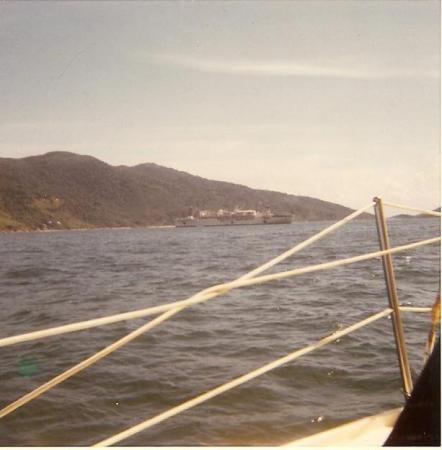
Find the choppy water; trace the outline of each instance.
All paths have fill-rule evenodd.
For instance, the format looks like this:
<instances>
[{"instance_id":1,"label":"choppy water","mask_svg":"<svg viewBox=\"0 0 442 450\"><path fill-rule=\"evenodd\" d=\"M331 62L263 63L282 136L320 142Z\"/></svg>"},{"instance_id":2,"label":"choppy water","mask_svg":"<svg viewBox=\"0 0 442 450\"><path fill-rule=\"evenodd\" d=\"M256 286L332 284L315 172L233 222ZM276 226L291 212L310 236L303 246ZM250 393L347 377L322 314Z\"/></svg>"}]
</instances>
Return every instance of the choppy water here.
<instances>
[{"instance_id":1,"label":"choppy water","mask_svg":"<svg viewBox=\"0 0 442 450\"><path fill-rule=\"evenodd\" d=\"M252 288L245 288L187 310L0 421L0 446L90 445L204 391L310 343L342 325L351 324L387 306L381 261L374 260ZM0 337L183 299L206 287L239 276L327 226L327 221L276 226L248 226L223 228L103 230L0 234L0 272L1 324ZM275 445L352 419L401 405L401 386L390 320L385 318L321 350L278 369L124 441L122 445ZM148 318L21 344L0 349L0 407L5 405L142 324ZM439 285L439 245L394 256L400 300L405 304L432 306ZM378 250L374 221L357 221L306 249L274 270L283 270ZM426 314L403 313L414 377L421 368L429 322ZM439 235L439 220L390 220L393 246Z\"/></svg>"}]
</instances>

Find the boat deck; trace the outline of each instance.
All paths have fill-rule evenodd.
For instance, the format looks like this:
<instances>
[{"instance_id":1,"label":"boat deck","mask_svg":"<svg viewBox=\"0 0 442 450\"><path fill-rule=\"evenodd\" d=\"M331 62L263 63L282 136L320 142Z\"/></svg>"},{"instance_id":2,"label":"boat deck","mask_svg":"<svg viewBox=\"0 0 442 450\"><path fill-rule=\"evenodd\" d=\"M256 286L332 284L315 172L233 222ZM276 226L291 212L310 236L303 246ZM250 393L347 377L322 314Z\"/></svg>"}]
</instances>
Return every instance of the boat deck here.
<instances>
[{"instance_id":1,"label":"boat deck","mask_svg":"<svg viewBox=\"0 0 442 450\"><path fill-rule=\"evenodd\" d=\"M356 420L340 426L303 438L287 443L282 447L301 447L312 446L316 447L327 446L382 446L390 434L399 415L403 408L400 407L371 416Z\"/></svg>"}]
</instances>

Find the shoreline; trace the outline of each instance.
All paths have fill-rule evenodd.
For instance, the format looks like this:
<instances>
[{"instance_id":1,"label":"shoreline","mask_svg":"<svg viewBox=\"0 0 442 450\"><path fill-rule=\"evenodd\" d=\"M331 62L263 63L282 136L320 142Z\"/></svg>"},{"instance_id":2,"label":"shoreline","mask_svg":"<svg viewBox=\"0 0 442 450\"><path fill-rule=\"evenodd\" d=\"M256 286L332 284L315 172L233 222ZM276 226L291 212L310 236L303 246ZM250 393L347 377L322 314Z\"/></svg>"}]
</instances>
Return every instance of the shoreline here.
<instances>
[{"instance_id":1,"label":"shoreline","mask_svg":"<svg viewBox=\"0 0 442 450\"><path fill-rule=\"evenodd\" d=\"M161 229L182 228L186 227L177 227L174 225L151 225L149 226L142 226L110 227L92 227L72 228L52 229L42 230L38 229L32 230L0 230L0 234L29 233L50 233L54 232L77 231L107 230L124 230L147 229ZM405 220L405 221L421 219L432 219L441 220L437 217L421 217L417 216L401 217L393 216L388 218L390 220ZM311 221L305 220L299 220L291 222L291 225L298 223L328 222L332 220L315 220ZM357 220L370 220L373 218L359 218ZM193 228L208 228L206 227L190 227Z\"/></svg>"},{"instance_id":2,"label":"shoreline","mask_svg":"<svg viewBox=\"0 0 442 450\"><path fill-rule=\"evenodd\" d=\"M105 230L121 230L144 229L157 229L176 228L175 225L154 225L150 226L128 227L101 227L79 228L74 228L52 229L42 230L38 229L32 230L0 230L0 234L30 233L50 233L54 232L77 231L82 231Z\"/></svg>"}]
</instances>

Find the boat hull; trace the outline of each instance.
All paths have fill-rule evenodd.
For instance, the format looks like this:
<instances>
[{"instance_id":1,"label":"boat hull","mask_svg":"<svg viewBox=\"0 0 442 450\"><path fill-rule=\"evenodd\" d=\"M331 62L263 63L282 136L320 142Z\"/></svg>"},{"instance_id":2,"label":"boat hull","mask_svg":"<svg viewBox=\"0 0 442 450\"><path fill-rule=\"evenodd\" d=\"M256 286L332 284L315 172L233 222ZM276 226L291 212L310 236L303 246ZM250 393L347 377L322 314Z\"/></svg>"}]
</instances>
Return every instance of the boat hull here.
<instances>
[{"instance_id":1,"label":"boat hull","mask_svg":"<svg viewBox=\"0 0 442 450\"><path fill-rule=\"evenodd\" d=\"M292 215L273 215L271 216L251 217L243 218L221 217L184 218L175 220L175 227L200 227L223 226L253 225L291 224L292 220Z\"/></svg>"}]
</instances>

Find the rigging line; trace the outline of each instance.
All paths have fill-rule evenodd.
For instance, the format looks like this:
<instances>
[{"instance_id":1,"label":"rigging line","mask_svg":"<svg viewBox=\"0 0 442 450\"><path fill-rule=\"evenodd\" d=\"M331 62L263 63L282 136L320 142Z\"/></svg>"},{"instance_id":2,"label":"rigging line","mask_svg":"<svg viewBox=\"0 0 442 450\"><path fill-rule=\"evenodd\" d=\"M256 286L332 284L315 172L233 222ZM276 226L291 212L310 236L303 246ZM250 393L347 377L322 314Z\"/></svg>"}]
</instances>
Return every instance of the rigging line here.
<instances>
[{"instance_id":1,"label":"rigging line","mask_svg":"<svg viewBox=\"0 0 442 450\"><path fill-rule=\"evenodd\" d=\"M383 200L383 204L390 207L394 208L407 210L417 212L437 217L442 217L442 216L441 212L416 208L397 204L392 203L384 201Z\"/></svg>"},{"instance_id":2,"label":"rigging line","mask_svg":"<svg viewBox=\"0 0 442 450\"><path fill-rule=\"evenodd\" d=\"M167 311L160 316L138 328L120 339L72 367L25 395L0 410L0 418L4 417L20 407L31 401L62 382L101 359L108 355L137 337L170 317L180 311L183 307Z\"/></svg>"},{"instance_id":3,"label":"rigging line","mask_svg":"<svg viewBox=\"0 0 442 450\"><path fill-rule=\"evenodd\" d=\"M416 248L421 246L428 245L441 241L441 236L391 248L385 250L373 252L330 262L318 264L292 270L265 275L253 278L249 280L237 280L220 286L224 286L228 290L252 285L265 283L271 281L280 280L294 276L323 270L326 270L346 265L371 259L389 254L397 253Z\"/></svg>"},{"instance_id":4,"label":"rigging line","mask_svg":"<svg viewBox=\"0 0 442 450\"><path fill-rule=\"evenodd\" d=\"M422 313L431 312L433 308L429 307L421 307L403 306L399 306L399 308L401 311L408 312L413 312Z\"/></svg>"},{"instance_id":5,"label":"rigging line","mask_svg":"<svg viewBox=\"0 0 442 450\"><path fill-rule=\"evenodd\" d=\"M289 257L310 245L340 227L352 220L375 205L375 202L371 202L370 204L352 213L341 220L319 232L313 236L296 245L296 246L259 267L253 270L247 274L247 278L253 277L258 274L272 267L278 263ZM244 277L240 277L241 280Z\"/></svg>"},{"instance_id":6,"label":"rigging line","mask_svg":"<svg viewBox=\"0 0 442 450\"><path fill-rule=\"evenodd\" d=\"M119 442L152 426L202 403L231 389L264 374L282 365L292 361L325 345L362 327L391 314L392 309L388 308L365 319L325 337L301 349L295 351L287 355L215 388L193 398L164 412L142 422L93 445L93 447L102 446L108 446Z\"/></svg>"},{"instance_id":7,"label":"rigging line","mask_svg":"<svg viewBox=\"0 0 442 450\"><path fill-rule=\"evenodd\" d=\"M196 294L188 299L161 305L142 309L79 322L64 325L8 337L0 339L0 347L6 346L56 335L78 331L109 324L149 316L182 306L186 306L193 303L189 301L195 298ZM363 213L373 206L374 202L352 213L341 220L335 223L283 253L239 278L241 279L248 279L264 271L296 253L340 227Z\"/></svg>"},{"instance_id":8,"label":"rigging line","mask_svg":"<svg viewBox=\"0 0 442 450\"><path fill-rule=\"evenodd\" d=\"M142 334L158 325L190 305L183 306L167 311L153 320L145 324L117 341L74 366L27 394L8 405L0 411L0 419L52 388L116 350ZM199 303L235 288L253 284L264 283L276 279L281 279L305 273L327 269L368 259L386 254L402 251L435 242L441 239L440 237L431 239L371 253L336 261L278 273L250 279L239 279L233 282L220 285L209 288L196 295L195 297L201 296L195 299L192 304Z\"/></svg>"},{"instance_id":9,"label":"rigging line","mask_svg":"<svg viewBox=\"0 0 442 450\"><path fill-rule=\"evenodd\" d=\"M0 339L0 347L8 346L19 343L67 333L79 331L118 322L141 318L160 313L182 306L185 306L190 302L188 301L196 296L193 296L188 299L143 309L104 317L50 328L8 337Z\"/></svg>"}]
</instances>

